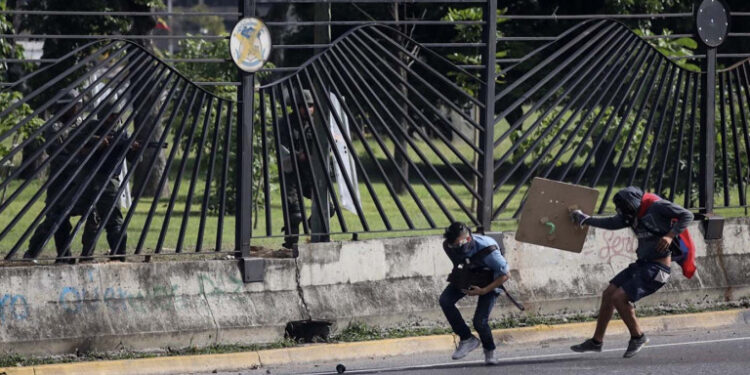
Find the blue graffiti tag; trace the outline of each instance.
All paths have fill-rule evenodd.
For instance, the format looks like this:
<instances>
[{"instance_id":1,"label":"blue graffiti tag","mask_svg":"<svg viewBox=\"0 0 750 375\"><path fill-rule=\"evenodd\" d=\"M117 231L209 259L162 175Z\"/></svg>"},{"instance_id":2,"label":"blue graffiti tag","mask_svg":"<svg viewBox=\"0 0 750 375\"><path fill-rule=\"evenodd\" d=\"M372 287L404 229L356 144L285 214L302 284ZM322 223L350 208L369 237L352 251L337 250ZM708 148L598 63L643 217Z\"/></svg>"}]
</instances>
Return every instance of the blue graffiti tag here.
<instances>
[{"instance_id":1,"label":"blue graffiti tag","mask_svg":"<svg viewBox=\"0 0 750 375\"><path fill-rule=\"evenodd\" d=\"M66 312L73 313L77 313L81 308L82 301L80 292L76 288L72 287L64 287L60 294L59 303L62 305ZM65 297L69 294L75 295L72 301L70 301ZM72 307L70 306L72 303Z\"/></svg>"},{"instance_id":2,"label":"blue graffiti tag","mask_svg":"<svg viewBox=\"0 0 750 375\"><path fill-rule=\"evenodd\" d=\"M10 320L21 321L26 320L30 315L28 304L26 298L22 295L17 295L5 294L0 300L0 325L4 324L6 320L6 305L8 305L10 313Z\"/></svg>"}]
</instances>

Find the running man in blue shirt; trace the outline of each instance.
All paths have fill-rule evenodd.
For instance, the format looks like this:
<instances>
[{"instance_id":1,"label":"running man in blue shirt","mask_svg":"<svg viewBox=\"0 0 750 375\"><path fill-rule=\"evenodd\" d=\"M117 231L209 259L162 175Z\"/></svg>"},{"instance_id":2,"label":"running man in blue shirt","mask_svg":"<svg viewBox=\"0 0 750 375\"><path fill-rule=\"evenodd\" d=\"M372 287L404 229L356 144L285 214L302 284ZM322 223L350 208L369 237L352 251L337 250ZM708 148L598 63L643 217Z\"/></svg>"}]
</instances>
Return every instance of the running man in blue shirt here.
<instances>
[{"instance_id":1,"label":"running man in blue shirt","mask_svg":"<svg viewBox=\"0 0 750 375\"><path fill-rule=\"evenodd\" d=\"M455 334L460 337L460 342L452 357L455 361L462 358L482 344L484 351L486 365L493 365L497 363L494 354L496 348L488 322L490 314L497 298L501 294L500 286L509 279L508 265L500 251L500 247L495 240L490 237L472 234L468 227L464 223L454 222L445 230L443 246L454 267L448 281L450 282L441 295L439 301L442 309ZM479 335L479 340L471 332L455 304L466 295L471 296L479 296L476 310L473 319L473 325Z\"/></svg>"}]
</instances>

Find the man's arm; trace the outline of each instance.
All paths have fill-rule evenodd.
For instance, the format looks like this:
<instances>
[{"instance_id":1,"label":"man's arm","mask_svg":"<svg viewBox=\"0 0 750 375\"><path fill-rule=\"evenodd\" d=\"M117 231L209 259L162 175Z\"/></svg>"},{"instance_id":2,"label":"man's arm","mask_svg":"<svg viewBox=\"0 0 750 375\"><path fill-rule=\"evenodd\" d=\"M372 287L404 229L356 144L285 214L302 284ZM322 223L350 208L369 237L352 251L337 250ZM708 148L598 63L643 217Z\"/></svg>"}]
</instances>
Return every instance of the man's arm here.
<instances>
[{"instance_id":1,"label":"man's arm","mask_svg":"<svg viewBox=\"0 0 750 375\"><path fill-rule=\"evenodd\" d=\"M493 282L483 288L475 286L470 287L466 294L471 296L478 295L483 295L493 291L509 279L509 271L507 261L502 256L498 250L496 250L486 256L484 260L485 265L492 270L493 270L495 279Z\"/></svg>"},{"instance_id":2,"label":"man's arm","mask_svg":"<svg viewBox=\"0 0 750 375\"><path fill-rule=\"evenodd\" d=\"M674 238L684 231L693 219L693 214L686 209L672 202L666 200L662 200L654 203L653 207L660 216L678 220L672 226L671 230L664 236L660 240L656 247L656 252L662 252L666 251Z\"/></svg>"},{"instance_id":3,"label":"man's arm","mask_svg":"<svg viewBox=\"0 0 750 375\"><path fill-rule=\"evenodd\" d=\"M672 226L671 232L676 236L683 232L692 221L693 221L694 217L692 213L686 209L669 201L664 200L655 202L653 206L659 215L670 219L678 219Z\"/></svg>"},{"instance_id":4,"label":"man's arm","mask_svg":"<svg viewBox=\"0 0 750 375\"><path fill-rule=\"evenodd\" d=\"M627 227L627 224L622 216L618 214L606 217L593 217L586 214L579 210L571 211L571 218L576 224L582 226L587 225L599 228L613 230L621 229Z\"/></svg>"},{"instance_id":5,"label":"man's arm","mask_svg":"<svg viewBox=\"0 0 750 375\"><path fill-rule=\"evenodd\" d=\"M623 217L618 214L612 216L606 217L591 217L584 223L587 225L599 228L611 230L615 230L624 228L628 227L628 226Z\"/></svg>"},{"instance_id":6,"label":"man's arm","mask_svg":"<svg viewBox=\"0 0 750 375\"><path fill-rule=\"evenodd\" d=\"M480 288L475 286L471 286L468 291L467 295L473 296L476 295L484 295L489 293L493 291L500 286L510 278L506 273L497 278L491 283L484 288Z\"/></svg>"}]
</instances>

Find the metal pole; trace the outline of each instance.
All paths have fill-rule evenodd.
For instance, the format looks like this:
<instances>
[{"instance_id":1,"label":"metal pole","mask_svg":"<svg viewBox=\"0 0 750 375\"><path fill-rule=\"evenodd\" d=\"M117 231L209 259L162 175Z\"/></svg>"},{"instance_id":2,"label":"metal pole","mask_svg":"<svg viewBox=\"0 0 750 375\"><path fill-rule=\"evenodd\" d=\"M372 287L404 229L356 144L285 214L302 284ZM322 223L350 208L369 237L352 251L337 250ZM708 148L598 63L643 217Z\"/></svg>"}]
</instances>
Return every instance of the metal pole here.
<instances>
[{"instance_id":1,"label":"metal pole","mask_svg":"<svg viewBox=\"0 0 750 375\"><path fill-rule=\"evenodd\" d=\"M168 23L168 35L171 36L173 35L172 26L173 28L173 18L171 14L173 10L172 1L174 0L168 0L167 5L167 11L170 15L167 17ZM174 39L170 38L168 46L169 56L172 57L174 56L174 47L173 45Z\"/></svg>"},{"instance_id":2,"label":"metal pole","mask_svg":"<svg viewBox=\"0 0 750 375\"><path fill-rule=\"evenodd\" d=\"M716 73L716 48L707 48L706 53L706 58L703 62L703 69L704 73L702 76L703 95L701 97L701 151L700 186L699 203L701 208L700 212L704 214L713 214L714 202L715 142L715 103Z\"/></svg>"},{"instance_id":3,"label":"metal pole","mask_svg":"<svg viewBox=\"0 0 750 375\"><path fill-rule=\"evenodd\" d=\"M310 238L311 242L326 242L330 241L330 196L325 179L317 179L313 183L318 185L312 194L318 194L317 199L312 199L310 222L310 228L313 233ZM322 174L329 175L330 147L327 137L321 137L322 146L321 151L323 155L318 155L317 149L313 148L312 160L321 160ZM314 21L319 22L331 22L331 3L314 3ZM329 23L325 25L315 25L314 30L314 44L329 44L331 40L331 28ZM319 114L320 121L315 121L315 115L310 118L315 134L326 134L326 124L323 120L324 116L329 116L328 112L324 114L322 103L315 103L316 110ZM309 81L311 85L306 89L319 92L321 97L330 94L322 90L318 82ZM316 48L315 53L323 52L324 48Z\"/></svg>"},{"instance_id":4,"label":"metal pole","mask_svg":"<svg viewBox=\"0 0 750 375\"><path fill-rule=\"evenodd\" d=\"M486 45L482 53L482 63L484 67L482 74L482 81L486 84L480 91L480 99L484 104L480 117L480 125L483 130L480 136L480 144L483 150L479 165L482 173L479 185L481 200L477 207L477 217L480 224L479 232L491 231L492 210L493 204L494 162L493 154L494 148L495 82L497 14L497 0L488 0L483 11L483 17L485 24L483 29L482 40Z\"/></svg>"},{"instance_id":5,"label":"metal pole","mask_svg":"<svg viewBox=\"0 0 750 375\"><path fill-rule=\"evenodd\" d=\"M254 91L255 75L238 69L241 84L238 88L238 97L239 113L237 133L236 174L237 189L235 213L236 217L235 230L235 249L240 260L242 273L244 282L263 281L263 274L264 264L262 259L250 259L250 242L252 235L251 211L253 156L252 142L253 132ZM254 16L255 11L255 0L242 0L240 4L240 12L242 18Z\"/></svg>"}]
</instances>

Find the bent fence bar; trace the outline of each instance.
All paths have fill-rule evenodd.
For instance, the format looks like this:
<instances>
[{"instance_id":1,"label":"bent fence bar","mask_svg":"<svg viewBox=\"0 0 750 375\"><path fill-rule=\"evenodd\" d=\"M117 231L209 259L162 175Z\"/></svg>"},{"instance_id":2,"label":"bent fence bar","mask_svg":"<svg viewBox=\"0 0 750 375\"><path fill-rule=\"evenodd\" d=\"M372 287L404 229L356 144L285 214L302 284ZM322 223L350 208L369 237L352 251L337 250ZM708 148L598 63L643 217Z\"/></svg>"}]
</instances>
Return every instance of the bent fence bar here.
<instances>
[{"instance_id":1,"label":"bent fence bar","mask_svg":"<svg viewBox=\"0 0 750 375\"><path fill-rule=\"evenodd\" d=\"M482 8L483 20L455 21L424 19L378 20L363 16L357 20L266 20L270 27L330 27L336 38L319 43L275 45L276 51L310 50L310 57L299 65L269 67L264 76L241 75L239 82L194 82L134 41L152 36L129 36L125 39L103 40L109 36L60 35L55 37L95 39L59 58L35 60L39 68L16 82L4 82L1 93L23 92L0 112L0 118L20 118L1 133L3 175L0 184L0 252L6 260L53 260L64 262L101 258L216 253L249 258L251 245L294 248L301 238L319 241L438 230L456 219L488 232L519 216L530 180L537 176L600 188L599 213L606 212L614 191L623 186L636 185L704 213L747 207L750 99L750 62L742 61L718 71L716 87L705 87L702 73L656 50L648 40L689 37L693 34L639 37L626 21L641 18L692 18L692 14L581 16L497 15L497 1L444 1L448 6ZM559 35L498 36L496 23L529 20L571 22ZM481 28L482 40L464 41L430 39L428 29L459 26ZM702 100L715 95L715 154L702 135ZM243 2L239 12L217 12L227 17L256 14L260 8L282 2ZM495 51L504 43L529 43L523 55L498 58ZM204 85L237 85L237 101L203 89ZM208 64L226 62L220 58L179 59L181 63ZM477 64L456 63L454 53L474 54ZM367 1L333 2L326 6L369 6ZM713 179L700 178L705 163L715 166ZM10 10L2 13L34 16L45 14L35 10ZM6 35L10 38L49 38L53 36ZM200 14L174 12L166 15L192 17ZM46 12L54 16L73 16L65 12ZM718 59L742 56L719 53ZM154 16L135 12L121 16ZM79 15L96 18L97 11Z\"/></svg>"}]
</instances>

